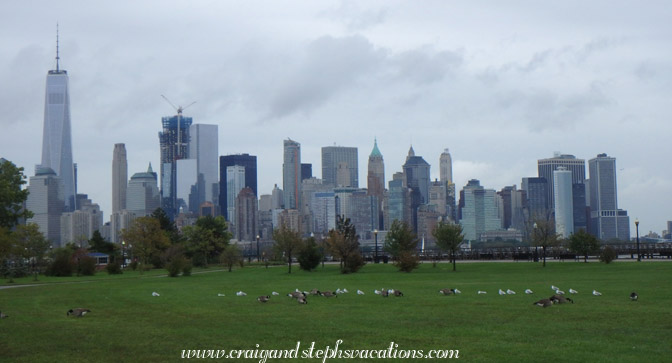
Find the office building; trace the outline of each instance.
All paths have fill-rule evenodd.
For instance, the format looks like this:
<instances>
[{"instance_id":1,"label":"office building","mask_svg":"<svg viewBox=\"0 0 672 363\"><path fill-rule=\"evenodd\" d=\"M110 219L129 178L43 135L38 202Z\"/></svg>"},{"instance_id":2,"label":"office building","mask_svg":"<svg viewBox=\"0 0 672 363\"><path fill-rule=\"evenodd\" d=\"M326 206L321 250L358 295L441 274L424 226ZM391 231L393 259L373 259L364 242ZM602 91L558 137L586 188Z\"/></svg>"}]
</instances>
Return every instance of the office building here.
<instances>
[{"instance_id":1,"label":"office building","mask_svg":"<svg viewBox=\"0 0 672 363\"><path fill-rule=\"evenodd\" d=\"M333 146L322 148L322 179L325 184L330 184L336 187L347 187L358 188L358 152L356 147L348 147Z\"/></svg>"},{"instance_id":2,"label":"office building","mask_svg":"<svg viewBox=\"0 0 672 363\"><path fill-rule=\"evenodd\" d=\"M301 205L300 199L301 195L301 156L300 143L289 139L283 141L283 192L284 200L283 204L285 209L293 209L298 210Z\"/></svg>"},{"instance_id":3,"label":"office building","mask_svg":"<svg viewBox=\"0 0 672 363\"><path fill-rule=\"evenodd\" d=\"M491 189L485 189L478 180L472 179L468 183L461 191L460 210L460 218L459 222L462 226L465 240L475 241L479 239L481 234L485 232L499 230L501 229L501 220L498 214L498 206L495 199L496 195L495 190Z\"/></svg>"},{"instance_id":4,"label":"office building","mask_svg":"<svg viewBox=\"0 0 672 363\"><path fill-rule=\"evenodd\" d=\"M440 181L447 183L453 183L452 166L452 160L451 155L447 147L440 156Z\"/></svg>"},{"instance_id":5,"label":"office building","mask_svg":"<svg viewBox=\"0 0 672 363\"><path fill-rule=\"evenodd\" d=\"M573 155L556 153L553 158L542 159L538 160L538 176L546 179L547 183L546 203L551 211L554 209L554 198L553 175L553 171L557 170L559 167L563 167L572 173L572 184L583 183L586 178L585 173L585 159L578 159Z\"/></svg>"},{"instance_id":6,"label":"office building","mask_svg":"<svg viewBox=\"0 0 672 363\"><path fill-rule=\"evenodd\" d=\"M235 207L236 215L235 219L236 223L235 230L235 236L238 241L255 241L258 233L257 224L257 199L251 188L245 186L238 194L235 200Z\"/></svg>"},{"instance_id":7,"label":"office building","mask_svg":"<svg viewBox=\"0 0 672 363\"><path fill-rule=\"evenodd\" d=\"M600 239L604 241L615 239L626 241L630 240L629 218L626 211L618 208L617 193L616 159L605 154L598 154L597 157L589 160L589 170L590 176L589 183L590 193L591 225L590 232Z\"/></svg>"},{"instance_id":8,"label":"office building","mask_svg":"<svg viewBox=\"0 0 672 363\"><path fill-rule=\"evenodd\" d=\"M157 174L153 170L150 163L146 172L135 173L131 178L128 184L126 197L127 205L126 209L137 217L142 217L150 215L160 206L160 194L157 183Z\"/></svg>"},{"instance_id":9,"label":"office building","mask_svg":"<svg viewBox=\"0 0 672 363\"><path fill-rule=\"evenodd\" d=\"M227 197L227 219L234 228L237 224L236 217L236 211L235 207L236 199L241 190L245 187L245 166L234 165L226 168Z\"/></svg>"},{"instance_id":10,"label":"office building","mask_svg":"<svg viewBox=\"0 0 672 363\"><path fill-rule=\"evenodd\" d=\"M239 166L244 167L244 178L243 187L250 187L255 194L258 195L257 182L257 156L244 153L242 154L234 154L222 156L219 157L220 176L219 191L219 203L221 210L221 214L229 221L228 209L229 203L229 195L227 187L227 168L231 166ZM230 203L233 205L234 201Z\"/></svg>"},{"instance_id":11,"label":"office building","mask_svg":"<svg viewBox=\"0 0 672 363\"><path fill-rule=\"evenodd\" d=\"M218 153L218 126L210 124L192 124L189 128L189 158L197 160L197 172L198 178L202 179L202 191L200 184L198 189L196 203L198 208L204 202L210 202L219 203L218 196L219 192Z\"/></svg>"},{"instance_id":12,"label":"office building","mask_svg":"<svg viewBox=\"0 0 672 363\"><path fill-rule=\"evenodd\" d=\"M126 195L128 175L127 156L125 146L123 143L116 143L113 151L112 172L112 213L116 213L126 208Z\"/></svg>"},{"instance_id":13,"label":"office building","mask_svg":"<svg viewBox=\"0 0 672 363\"><path fill-rule=\"evenodd\" d=\"M554 206L555 224L555 229L557 234L566 239L574 232L574 213L573 200L572 177L572 172L563 167L560 167L553 171Z\"/></svg>"},{"instance_id":14,"label":"office building","mask_svg":"<svg viewBox=\"0 0 672 363\"><path fill-rule=\"evenodd\" d=\"M162 118L162 130L159 134L161 163L160 173L161 177L161 207L172 221L179 212L180 205L178 205L177 182L178 175L177 168L177 161L189 158L188 150L189 134L189 129L193 122L192 117L182 117L182 108L179 107L175 116ZM197 179L197 165L194 165L193 173L196 177L188 176L188 180ZM187 199L183 199L184 204L188 204L188 196ZM189 170L191 173L191 166Z\"/></svg>"},{"instance_id":15,"label":"office building","mask_svg":"<svg viewBox=\"0 0 672 363\"><path fill-rule=\"evenodd\" d=\"M63 190L60 179L57 175L55 171L47 167L37 166L35 176L29 178L29 183L28 188L29 194L26 203L26 209L33 213L33 217L27 219L27 223L36 223L40 231L45 237L55 248L61 246L61 238L60 219L61 215L64 211L65 206L63 198Z\"/></svg>"}]
</instances>

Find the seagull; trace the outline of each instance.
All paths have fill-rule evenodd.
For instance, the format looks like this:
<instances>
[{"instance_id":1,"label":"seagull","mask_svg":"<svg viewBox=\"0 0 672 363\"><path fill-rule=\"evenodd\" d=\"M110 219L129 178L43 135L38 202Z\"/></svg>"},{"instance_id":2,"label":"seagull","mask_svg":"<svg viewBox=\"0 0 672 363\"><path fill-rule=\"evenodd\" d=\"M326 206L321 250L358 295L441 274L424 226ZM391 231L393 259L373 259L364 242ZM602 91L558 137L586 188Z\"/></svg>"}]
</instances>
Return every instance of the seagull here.
<instances>
[{"instance_id":1,"label":"seagull","mask_svg":"<svg viewBox=\"0 0 672 363\"><path fill-rule=\"evenodd\" d=\"M278 296L281 295L277 292L273 291L272 294L274 296Z\"/></svg>"},{"instance_id":2,"label":"seagull","mask_svg":"<svg viewBox=\"0 0 672 363\"><path fill-rule=\"evenodd\" d=\"M236 295L239 296L244 296L248 295L246 293L242 291L240 291L236 292Z\"/></svg>"},{"instance_id":3,"label":"seagull","mask_svg":"<svg viewBox=\"0 0 672 363\"><path fill-rule=\"evenodd\" d=\"M153 291L152 296L160 296L160 294L156 292L154 292Z\"/></svg>"},{"instance_id":4,"label":"seagull","mask_svg":"<svg viewBox=\"0 0 672 363\"><path fill-rule=\"evenodd\" d=\"M595 290L593 290L592 294L595 296L600 296L603 294Z\"/></svg>"},{"instance_id":5,"label":"seagull","mask_svg":"<svg viewBox=\"0 0 672 363\"><path fill-rule=\"evenodd\" d=\"M388 289L388 294L394 294L394 291L396 290L392 289Z\"/></svg>"},{"instance_id":6,"label":"seagull","mask_svg":"<svg viewBox=\"0 0 672 363\"><path fill-rule=\"evenodd\" d=\"M530 289L526 289L525 292L527 294L533 294L533 291Z\"/></svg>"},{"instance_id":7,"label":"seagull","mask_svg":"<svg viewBox=\"0 0 672 363\"><path fill-rule=\"evenodd\" d=\"M499 295L506 295L506 292L500 289L499 290Z\"/></svg>"},{"instance_id":8,"label":"seagull","mask_svg":"<svg viewBox=\"0 0 672 363\"><path fill-rule=\"evenodd\" d=\"M479 294L487 294L487 292L486 291L482 291L480 290L476 293Z\"/></svg>"},{"instance_id":9,"label":"seagull","mask_svg":"<svg viewBox=\"0 0 672 363\"><path fill-rule=\"evenodd\" d=\"M345 293L348 293L348 291L345 287L342 291Z\"/></svg>"},{"instance_id":10,"label":"seagull","mask_svg":"<svg viewBox=\"0 0 672 363\"><path fill-rule=\"evenodd\" d=\"M632 292L630 295L631 302L632 301L637 301L638 299L638 294L636 292Z\"/></svg>"},{"instance_id":11,"label":"seagull","mask_svg":"<svg viewBox=\"0 0 672 363\"><path fill-rule=\"evenodd\" d=\"M578 294L578 291L575 290L571 288L569 290L570 294Z\"/></svg>"},{"instance_id":12,"label":"seagull","mask_svg":"<svg viewBox=\"0 0 672 363\"><path fill-rule=\"evenodd\" d=\"M553 285L551 285L551 289L554 290L558 290L559 288Z\"/></svg>"},{"instance_id":13,"label":"seagull","mask_svg":"<svg viewBox=\"0 0 672 363\"><path fill-rule=\"evenodd\" d=\"M374 290L374 293L378 295L382 294L381 293L381 291L379 290Z\"/></svg>"},{"instance_id":14,"label":"seagull","mask_svg":"<svg viewBox=\"0 0 672 363\"><path fill-rule=\"evenodd\" d=\"M557 289L559 290L555 290L556 294L560 295L564 295L565 293L564 291Z\"/></svg>"},{"instance_id":15,"label":"seagull","mask_svg":"<svg viewBox=\"0 0 672 363\"><path fill-rule=\"evenodd\" d=\"M516 292L510 289L507 289L506 294L516 294Z\"/></svg>"},{"instance_id":16,"label":"seagull","mask_svg":"<svg viewBox=\"0 0 672 363\"><path fill-rule=\"evenodd\" d=\"M216 296L220 297L224 297L225 295L226 294L218 293L218 295Z\"/></svg>"},{"instance_id":17,"label":"seagull","mask_svg":"<svg viewBox=\"0 0 672 363\"><path fill-rule=\"evenodd\" d=\"M339 288L337 288L336 293L337 294L342 294L345 292Z\"/></svg>"},{"instance_id":18,"label":"seagull","mask_svg":"<svg viewBox=\"0 0 672 363\"><path fill-rule=\"evenodd\" d=\"M357 294L360 295L364 295L365 293L363 291L359 290L357 290Z\"/></svg>"},{"instance_id":19,"label":"seagull","mask_svg":"<svg viewBox=\"0 0 672 363\"><path fill-rule=\"evenodd\" d=\"M461 294L461 291L457 289L453 289L453 292L456 294Z\"/></svg>"}]
</instances>

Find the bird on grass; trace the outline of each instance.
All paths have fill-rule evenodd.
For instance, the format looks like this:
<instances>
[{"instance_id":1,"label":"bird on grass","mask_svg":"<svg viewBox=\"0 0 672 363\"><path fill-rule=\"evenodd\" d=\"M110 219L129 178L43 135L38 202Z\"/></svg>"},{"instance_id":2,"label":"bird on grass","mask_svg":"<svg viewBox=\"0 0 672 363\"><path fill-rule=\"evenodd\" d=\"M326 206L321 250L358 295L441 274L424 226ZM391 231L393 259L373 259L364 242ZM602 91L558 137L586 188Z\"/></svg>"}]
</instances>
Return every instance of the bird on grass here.
<instances>
[{"instance_id":1,"label":"bird on grass","mask_svg":"<svg viewBox=\"0 0 672 363\"><path fill-rule=\"evenodd\" d=\"M382 289L381 294L383 297L388 297L389 295L389 290L383 290Z\"/></svg>"},{"instance_id":2,"label":"bird on grass","mask_svg":"<svg viewBox=\"0 0 672 363\"><path fill-rule=\"evenodd\" d=\"M274 296L278 296L281 295L277 292L273 291L272 294Z\"/></svg>"},{"instance_id":3,"label":"bird on grass","mask_svg":"<svg viewBox=\"0 0 672 363\"><path fill-rule=\"evenodd\" d=\"M75 309L71 309L65 314L68 316L82 317L88 313L92 311L91 310L83 308L77 308Z\"/></svg>"},{"instance_id":4,"label":"bird on grass","mask_svg":"<svg viewBox=\"0 0 672 363\"><path fill-rule=\"evenodd\" d=\"M461 294L461 291L458 289L454 288L453 291L455 294Z\"/></svg>"},{"instance_id":5,"label":"bird on grass","mask_svg":"<svg viewBox=\"0 0 672 363\"><path fill-rule=\"evenodd\" d=\"M301 298L298 298L297 301L299 304L307 304L307 301L305 297Z\"/></svg>"},{"instance_id":6,"label":"bird on grass","mask_svg":"<svg viewBox=\"0 0 672 363\"><path fill-rule=\"evenodd\" d=\"M450 289L444 288L445 289L440 289L439 292L440 293L447 296L448 295L450 295L455 294L454 289Z\"/></svg>"},{"instance_id":7,"label":"bird on grass","mask_svg":"<svg viewBox=\"0 0 672 363\"><path fill-rule=\"evenodd\" d=\"M551 285L551 289L554 290L558 290L559 288L554 285Z\"/></svg>"},{"instance_id":8,"label":"bird on grass","mask_svg":"<svg viewBox=\"0 0 672 363\"><path fill-rule=\"evenodd\" d=\"M542 299L538 301L533 303L533 305L534 305L545 308L550 306L553 305L553 301L549 299Z\"/></svg>"},{"instance_id":9,"label":"bird on grass","mask_svg":"<svg viewBox=\"0 0 672 363\"><path fill-rule=\"evenodd\" d=\"M556 294L556 295L551 296L549 299L550 300L554 303L559 304L563 304L569 302L574 303L573 299L565 297L566 296Z\"/></svg>"},{"instance_id":10,"label":"bird on grass","mask_svg":"<svg viewBox=\"0 0 672 363\"><path fill-rule=\"evenodd\" d=\"M1 312L0 313L0 319L4 319L9 317L9 316Z\"/></svg>"},{"instance_id":11,"label":"bird on grass","mask_svg":"<svg viewBox=\"0 0 672 363\"><path fill-rule=\"evenodd\" d=\"M575 290L571 288L569 290L570 294L578 294L578 291Z\"/></svg>"},{"instance_id":12,"label":"bird on grass","mask_svg":"<svg viewBox=\"0 0 672 363\"><path fill-rule=\"evenodd\" d=\"M510 289L507 289L506 294L516 294L516 292Z\"/></svg>"},{"instance_id":13,"label":"bird on grass","mask_svg":"<svg viewBox=\"0 0 672 363\"><path fill-rule=\"evenodd\" d=\"M561 290L557 289L559 290L555 290L555 293L558 295L565 295L565 292Z\"/></svg>"},{"instance_id":14,"label":"bird on grass","mask_svg":"<svg viewBox=\"0 0 672 363\"><path fill-rule=\"evenodd\" d=\"M161 295L160 294L156 292L153 292L152 295L153 296L157 297Z\"/></svg>"},{"instance_id":15,"label":"bird on grass","mask_svg":"<svg viewBox=\"0 0 672 363\"><path fill-rule=\"evenodd\" d=\"M382 291L380 290L374 289L374 293L378 295L381 295L382 293Z\"/></svg>"},{"instance_id":16,"label":"bird on grass","mask_svg":"<svg viewBox=\"0 0 672 363\"><path fill-rule=\"evenodd\" d=\"M632 301L637 301L638 299L638 294L636 292L632 292L630 295L631 302Z\"/></svg>"},{"instance_id":17,"label":"bird on grass","mask_svg":"<svg viewBox=\"0 0 672 363\"><path fill-rule=\"evenodd\" d=\"M598 290L593 290L592 294L595 296L600 296L603 294L597 291Z\"/></svg>"},{"instance_id":18,"label":"bird on grass","mask_svg":"<svg viewBox=\"0 0 672 363\"><path fill-rule=\"evenodd\" d=\"M226 294L218 293L218 295L216 296L220 297L224 297L225 295Z\"/></svg>"},{"instance_id":19,"label":"bird on grass","mask_svg":"<svg viewBox=\"0 0 672 363\"><path fill-rule=\"evenodd\" d=\"M530 289L526 289L525 292L525 294L533 294L533 291Z\"/></svg>"},{"instance_id":20,"label":"bird on grass","mask_svg":"<svg viewBox=\"0 0 672 363\"><path fill-rule=\"evenodd\" d=\"M304 298L304 300L306 296L303 292L295 291L288 294L287 295L288 297L297 298L295 299Z\"/></svg>"},{"instance_id":21,"label":"bird on grass","mask_svg":"<svg viewBox=\"0 0 672 363\"><path fill-rule=\"evenodd\" d=\"M257 299L259 302L264 303L268 302L270 298L270 296L259 296Z\"/></svg>"},{"instance_id":22,"label":"bird on grass","mask_svg":"<svg viewBox=\"0 0 672 363\"><path fill-rule=\"evenodd\" d=\"M242 291L240 291L236 292L236 295L239 296L244 296L248 295L246 293Z\"/></svg>"},{"instance_id":23,"label":"bird on grass","mask_svg":"<svg viewBox=\"0 0 672 363\"><path fill-rule=\"evenodd\" d=\"M486 291L482 291L480 290L476 293L479 294L487 294L487 292Z\"/></svg>"},{"instance_id":24,"label":"bird on grass","mask_svg":"<svg viewBox=\"0 0 672 363\"><path fill-rule=\"evenodd\" d=\"M396 290L393 290L393 292L394 296L399 297L405 296L404 295L402 291L394 289Z\"/></svg>"},{"instance_id":25,"label":"bird on grass","mask_svg":"<svg viewBox=\"0 0 672 363\"><path fill-rule=\"evenodd\" d=\"M499 289L499 295L507 295L507 293L501 289Z\"/></svg>"},{"instance_id":26,"label":"bird on grass","mask_svg":"<svg viewBox=\"0 0 672 363\"><path fill-rule=\"evenodd\" d=\"M338 297L337 294L333 293L330 291L325 291L321 293L322 295L323 296L328 298L331 297Z\"/></svg>"},{"instance_id":27,"label":"bird on grass","mask_svg":"<svg viewBox=\"0 0 672 363\"><path fill-rule=\"evenodd\" d=\"M363 295L366 294L362 291L358 289L357 292L358 295Z\"/></svg>"}]
</instances>

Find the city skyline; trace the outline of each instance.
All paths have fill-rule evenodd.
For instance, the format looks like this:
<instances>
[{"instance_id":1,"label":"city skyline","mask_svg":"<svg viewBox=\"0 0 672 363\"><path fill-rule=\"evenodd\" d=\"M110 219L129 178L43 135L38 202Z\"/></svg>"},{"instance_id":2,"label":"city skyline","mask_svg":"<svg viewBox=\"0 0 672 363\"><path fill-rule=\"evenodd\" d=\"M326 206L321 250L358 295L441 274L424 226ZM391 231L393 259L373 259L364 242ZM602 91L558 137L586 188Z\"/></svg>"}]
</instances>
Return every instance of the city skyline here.
<instances>
[{"instance_id":1,"label":"city skyline","mask_svg":"<svg viewBox=\"0 0 672 363\"><path fill-rule=\"evenodd\" d=\"M161 93L184 105L197 100L184 114L198 124L219 125L219 155L246 153L258 155L259 195L270 193L275 183L282 187L282 140L288 137L301 143L301 162L312 163L315 175L320 169L320 148L334 144L358 147L360 186L367 173L367 156L375 137L385 160L385 180L401 170L409 145L431 165L431 181L439 177L439 156L446 147L451 150L455 188L460 191L470 179L477 179L488 189L520 184L523 177L536 177L536 161L560 151L588 161L603 152L617 159L618 205L640 221L640 233L661 232L670 216L672 173L669 167L669 127L666 122L670 53L664 42L670 35L664 3L652 3L646 8L624 4L607 7L602 3L581 4L582 12L568 12L579 4L564 3L551 18L543 5L490 3L480 8L465 4L310 3L293 1L290 6L267 4L256 14L230 3L217 10L197 5L189 9L168 2L155 18L148 15L157 4L100 4L101 11L67 2L45 5L38 9L20 4L5 5L14 16L0 28L7 55L1 62L0 79L9 86L0 95L5 110L2 156L24 168L27 176L35 175L35 165L40 163L40 137L44 99L44 72L55 67L55 21L60 21L60 66L69 70L72 130L73 160L78 166L78 190L100 205L107 221L111 211L111 164L113 145L126 143L129 175L146 170L149 161L159 169L158 126L161 118L175 113L160 97ZM188 30L170 27L176 16L192 23ZM197 42L205 32L213 35L214 48ZM165 57L177 48L193 57ZM243 21L253 15L259 15L253 24ZM128 14L148 14L140 20Z\"/></svg>"}]
</instances>

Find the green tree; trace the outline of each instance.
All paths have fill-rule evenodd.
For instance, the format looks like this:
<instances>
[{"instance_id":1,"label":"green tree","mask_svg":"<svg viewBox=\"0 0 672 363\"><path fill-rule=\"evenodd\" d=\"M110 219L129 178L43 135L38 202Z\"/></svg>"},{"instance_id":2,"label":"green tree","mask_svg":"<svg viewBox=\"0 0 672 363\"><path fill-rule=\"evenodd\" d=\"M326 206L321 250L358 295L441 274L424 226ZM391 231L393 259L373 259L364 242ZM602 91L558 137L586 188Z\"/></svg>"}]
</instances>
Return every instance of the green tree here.
<instances>
[{"instance_id":1,"label":"green tree","mask_svg":"<svg viewBox=\"0 0 672 363\"><path fill-rule=\"evenodd\" d=\"M228 267L228 272L231 272L234 265L240 263L242 257L242 253L240 249L237 245L233 244L228 244L230 245L226 246L220 256L220 262Z\"/></svg>"},{"instance_id":2,"label":"green tree","mask_svg":"<svg viewBox=\"0 0 672 363\"><path fill-rule=\"evenodd\" d=\"M94 252L98 252L107 254L111 257L113 261L116 261L116 258L119 253L119 249L118 245L107 241L103 238L100 232L97 230L93 232L91 239L90 238L88 242L89 246L89 251Z\"/></svg>"},{"instance_id":3,"label":"green tree","mask_svg":"<svg viewBox=\"0 0 672 363\"><path fill-rule=\"evenodd\" d=\"M328 249L332 255L340 260L340 265L341 273L350 273L358 271L364 264L363 259L359 250L360 245L355 227L351 222L349 218L344 218L338 215L336 229L330 231L326 240L326 244Z\"/></svg>"},{"instance_id":4,"label":"green tree","mask_svg":"<svg viewBox=\"0 0 672 363\"><path fill-rule=\"evenodd\" d=\"M182 232L185 239L185 244L187 252L194 260L195 264L199 266L207 267L209 261L209 257L215 248L215 239L211 230L205 229L196 225L188 226L183 227Z\"/></svg>"},{"instance_id":5,"label":"green tree","mask_svg":"<svg viewBox=\"0 0 672 363\"><path fill-rule=\"evenodd\" d=\"M538 219L534 221L532 233L532 240L533 246L538 247L542 247L543 261L543 268L546 264L546 249L559 245L559 238L555 231L555 227L553 221L549 219Z\"/></svg>"},{"instance_id":6,"label":"green tree","mask_svg":"<svg viewBox=\"0 0 672 363\"><path fill-rule=\"evenodd\" d=\"M584 229L580 229L579 231L572 234L569 239L569 249L578 255L584 255L584 262L587 263L587 259L588 255L593 254L598 252L600 248L600 244L598 239L594 236L588 233Z\"/></svg>"},{"instance_id":7,"label":"green tree","mask_svg":"<svg viewBox=\"0 0 672 363\"><path fill-rule=\"evenodd\" d=\"M400 270L405 272L409 272L418 267L419 260L415 252L419 241L408 225L404 222L397 220L395 220L388 231L383 249L394 257L396 262L395 263Z\"/></svg>"},{"instance_id":8,"label":"green tree","mask_svg":"<svg viewBox=\"0 0 672 363\"><path fill-rule=\"evenodd\" d=\"M30 261L31 271L34 276L34 280L37 280L37 275L42 264L45 256L50 247L50 243L39 230L39 225L32 223L28 223L30 224L17 226L16 229L12 234L13 240L15 244L15 248L19 251L18 255L25 260Z\"/></svg>"},{"instance_id":9,"label":"green tree","mask_svg":"<svg viewBox=\"0 0 672 363\"><path fill-rule=\"evenodd\" d=\"M180 242L180 235L179 231L174 222L170 220L170 219L163 209L159 207L152 212L151 217L155 218L159 223L161 230L165 232L172 244Z\"/></svg>"},{"instance_id":10,"label":"green tree","mask_svg":"<svg viewBox=\"0 0 672 363\"><path fill-rule=\"evenodd\" d=\"M151 216L136 218L128 230L122 230L122 237L128 245L132 245L132 252L133 256L138 258L146 267L154 257L158 257L161 252L170 246L170 241L168 237L160 227L159 221Z\"/></svg>"},{"instance_id":11,"label":"green tree","mask_svg":"<svg viewBox=\"0 0 672 363\"><path fill-rule=\"evenodd\" d=\"M14 227L21 218L29 218L33 216L32 212L23 208L23 204L27 199L29 193L27 189L22 190L22 186L26 183L26 177L23 173L23 167L18 167L9 161L0 158L0 227L4 227L10 229Z\"/></svg>"},{"instance_id":12,"label":"green tree","mask_svg":"<svg viewBox=\"0 0 672 363\"><path fill-rule=\"evenodd\" d=\"M288 266L288 273L291 273L292 259L294 254L301 250L303 246L303 241L298 231L294 231L287 226L283 224L273 232L274 247L277 253L282 255L287 260Z\"/></svg>"},{"instance_id":13,"label":"green tree","mask_svg":"<svg viewBox=\"0 0 672 363\"><path fill-rule=\"evenodd\" d=\"M320 263L322 256L316 243L314 237L310 237L304 241L304 246L301 250L298 257L298 261L301 269L307 271L311 271L315 269Z\"/></svg>"},{"instance_id":14,"label":"green tree","mask_svg":"<svg viewBox=\"0 0 672 363\"><path fill-rule=\"evenodd\" d=\"M209 259L216 259L229 243L232 237L232 233L228 229L228 224L223 216L218 216L216 217L208 216L197 218L195 226L204 230L210 231L211 235L210 239L208 241L209 246L208 249L208 255Z\"/></svg>"},{"instance_id":15,"label":"green tree","mask_svg":"<svg viewBox=\"0 0 672 363\"><path fill-rule=\"evenodd\" d=\"M461 243L463 242L464 238L462 225L444 222L440 222L432 232L432 234L436 241L437 246L441 249L450 251L453 264L453 271L456 271L456 261L455 254Z\"/></svg>"}]
</instances>

